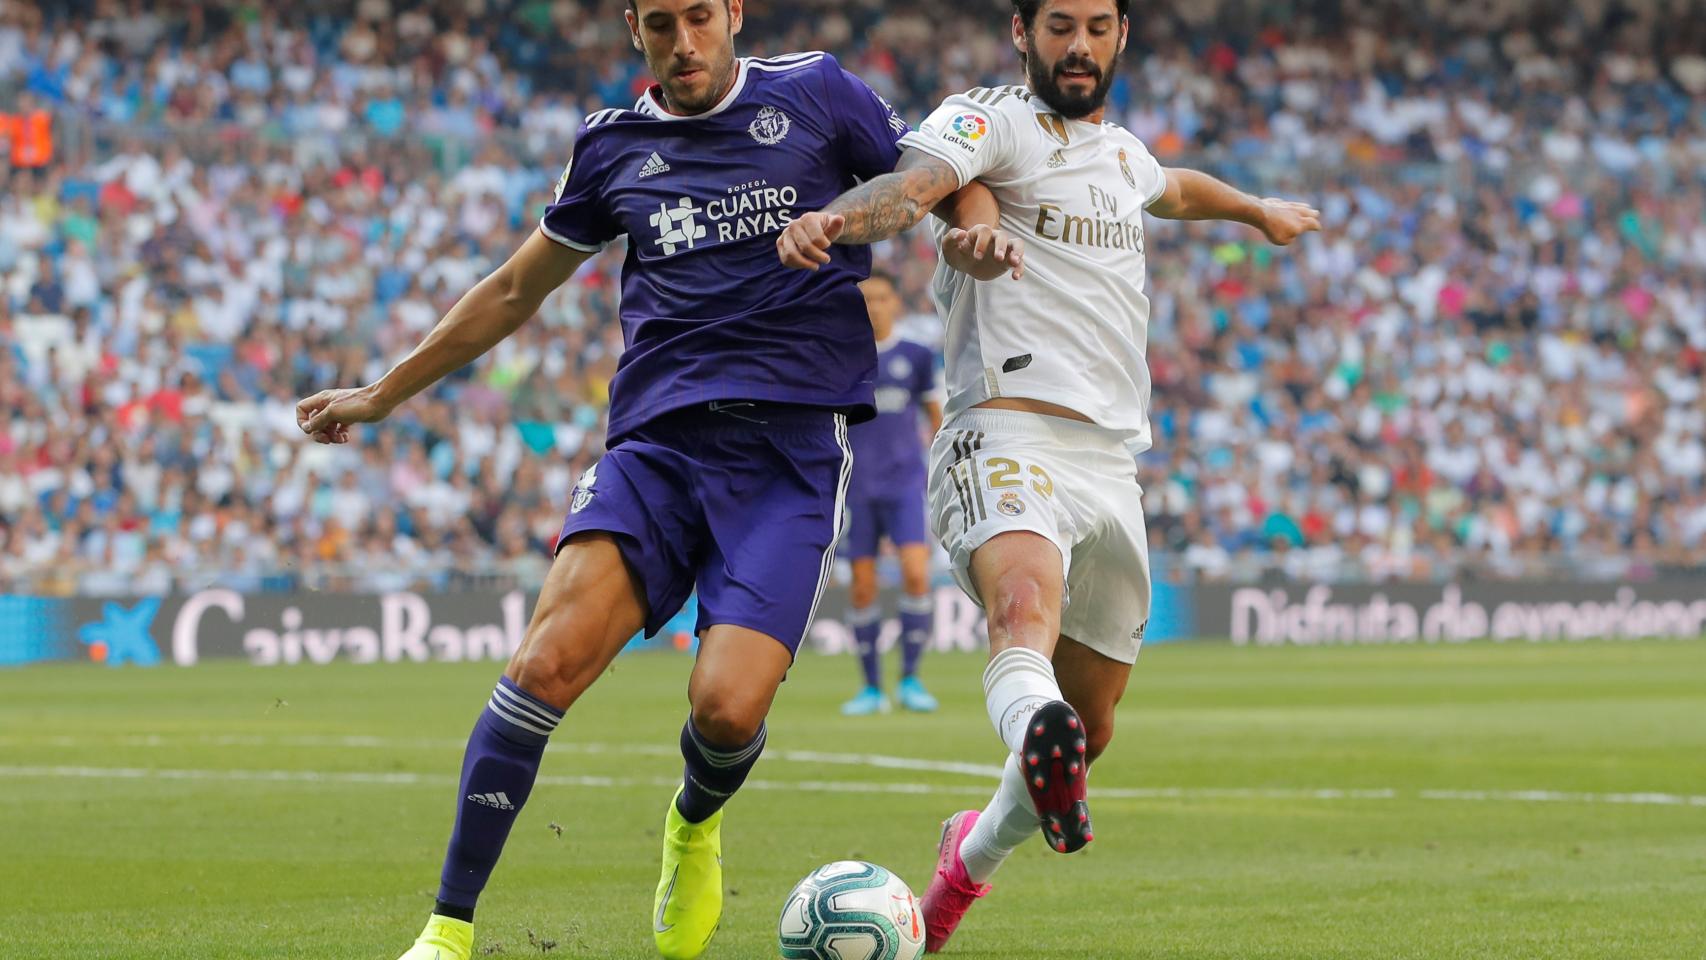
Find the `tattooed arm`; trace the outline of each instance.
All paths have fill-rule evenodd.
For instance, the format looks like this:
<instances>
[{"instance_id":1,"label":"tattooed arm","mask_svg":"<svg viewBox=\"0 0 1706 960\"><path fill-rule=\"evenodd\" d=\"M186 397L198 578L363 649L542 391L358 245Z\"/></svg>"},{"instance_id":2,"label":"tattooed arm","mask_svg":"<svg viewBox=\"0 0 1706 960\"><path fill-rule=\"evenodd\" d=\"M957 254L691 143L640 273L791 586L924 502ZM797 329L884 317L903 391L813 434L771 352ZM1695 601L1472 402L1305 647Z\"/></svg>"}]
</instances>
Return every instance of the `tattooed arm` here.
<instances>
[{"instance_id":1,"label":"tattooed arm","mask_svg":"<svg viewBox=\"0 0 1706 960\"><path fill-rule=\"evenodd\" d=\"M869 244L894 237L918 224L931 210L956 230L950 240L950 265L976 276L991 271L997 276L1009 267L1017 271L1022 260L1022 244L1009 242L995 221L998 209L987 189L974 181L961 190L958 176L949 164L914 149L907 149L894 172L874 178L846 192L821 211L807 213L794 220L776 242L781 260L788 267L815 270L829 262L831 244ZM981 244L975 238L970 246L982 247L974 259L984 268L975 272L967 268L974 260L957 259L959 240L980 227ZM985 250L996 254L991 260L985 260Z\"/></svg>"},{"instance_id":2,"label":"tattooed arm","mask_svg":"<svg viewBox=\"0 0 1706 960\"><path fill-rule=\"evenodd\" d=\"M895 171L869 180L846 192L821 211L806 213L795 219L777 240L778 252L784 266L814 270L830 262L829 247L833 244L869 244L893 237L917 224L923 216L959 187L957 175L948 164L911 148L904 152Z\"/></svg>"},{"instance_id":3,"label":"tattooed arm","mask_svg":"<svg viewBox=\"0 0 1706 960\"><path fill-rule=\"evenodd\" d=\"M894 172L863 183L834 200L823 212L844 217L847 221L837 242L847 244L867 244L890 238L914 226L939 203L960 188L957 175L947 163L916 150L906 150Z\"/></svg>"}]
</instances>

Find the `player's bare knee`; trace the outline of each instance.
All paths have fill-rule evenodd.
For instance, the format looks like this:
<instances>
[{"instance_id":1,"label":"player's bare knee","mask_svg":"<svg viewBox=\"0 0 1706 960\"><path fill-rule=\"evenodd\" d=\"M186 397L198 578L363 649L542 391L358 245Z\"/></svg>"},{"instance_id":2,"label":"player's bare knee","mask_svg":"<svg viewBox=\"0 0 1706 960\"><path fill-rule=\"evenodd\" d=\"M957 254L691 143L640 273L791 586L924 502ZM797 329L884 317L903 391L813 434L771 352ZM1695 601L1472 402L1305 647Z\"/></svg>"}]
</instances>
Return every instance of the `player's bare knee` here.
<instances>
[{"instance_id":1,"label":"player's bare knee","mask_svg":"<svg viewBox=\"0 0 1706 960\"><path fill-rule=\"evenodd\" d=\"M993 601L988 608L991 642L999 646L1029 646L1054 640L1054 629L1050 613L1052 601L1041 579L1026 573L1020 572L1002 578L997 582Z\"/></svg>"},{"instance_id":2,"label":"player's bare knee","mask_svg":"<svg viewBox=\"0 0 1706 960\"><path fill-rule=\"evenodd\" d=\"M918 597L923 597L929 594L930 585L927 571L921 570L905 570L903 574L902 584L904 592L909 596Z\"/></svg>"},{"instance_id":3,"label":"player's bare knee","mask_svg":"<svg viewBox=\"0 0 1706 960\"><path fill-rule=\"evenodd\" d=\"M735 746L748 743L757 735L764 721L768 705L762 698L744 696L734 691L716 691L699 695L692 705L692 719L695 728L706 741L719 746Z\"/></svg>"},{"instance_id":4,"label":"player's bare knee","mask_svg":"<svg viewBox=\"0 0 1706 960\"><path fill-rule=\"evenodd\" d=\"M850 598L852 606L856 609L866 609L877 602L877 586L874 579L867 581L856 577L851 585Z\"/></svg>"},{"instance_id":5,"label":"player's bare knee","mask_svg":"<svg viewBox=\"0 0 1706 960\"><path fill-rule=\"evenodd\" d=\"M559 709L567 709L596 679L603 665L592 650L574 642L570 627L561 618L546 616L534 622L521 648L513 659L508 674L522 690Z\"/></svg>"}]
</instances>

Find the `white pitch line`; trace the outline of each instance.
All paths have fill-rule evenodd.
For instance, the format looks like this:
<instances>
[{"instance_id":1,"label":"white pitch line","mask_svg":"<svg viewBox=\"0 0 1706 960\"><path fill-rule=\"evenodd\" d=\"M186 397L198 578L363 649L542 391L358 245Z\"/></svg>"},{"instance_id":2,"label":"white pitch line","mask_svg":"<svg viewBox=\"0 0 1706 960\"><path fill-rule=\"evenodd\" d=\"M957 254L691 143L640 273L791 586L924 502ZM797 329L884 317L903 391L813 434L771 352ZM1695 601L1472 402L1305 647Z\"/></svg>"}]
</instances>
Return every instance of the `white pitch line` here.
<instances>
[{"instance_id":1,"label":"white pitch line","mask_svg":"<svg viewBox=\"0 0 1706 960\"><path fill-rule=\"evenodd\" d=\"M355 785L454 786L458 781L449 775L405 772L377 773L343 771L283 770L223 770L122 767L45 766L0 766L0 777L73 779L197 781L351 784ZM987 795L986 788L917 783L894 783L847 781L784 781L748 780L742 788L761 791L803 791L807 792ZM622 777L541 775L536 780L537 785L592 788L649 787L670 788L679 786L680 778L662 777L639 778Z\"/></svg>"},{"instance_id":2,"label":"white pitch line","mask_svg":"<svg viewBox=\"0 0 1706 960\"><path fill-rule=\"evenodd\" d=\"M106 739L63 736L0 738L0 743L70 748L99 744L121 747L156 748L190 745L258 747L295 747L349 749L442 749L463 751L467 741L442 738L389 738L369 736L332 736L300 735L284 736L226 735L174 738L155 735L140 735ZM1002 766L873 754L838 753L804 750L772 749L761 755L761 760L813 764L855 766L965 775L998 780ZM660 744L616 744L567 741L548 745L547 752L589 755L614 754L679 758L679 747Z\"/></svg>"},{"instance_id":3,"label":"white pitch line","mask_svg":"<svg viewBox=\"0 0 1706 960\"><path fill-rule=\"evenodd\" d=\"M1094 789L1093 798L1133 800L1249 799L1340 801L1386 801L1412 799L1448 802L1491 802L1682 806L1706 808L1706 797L1663 793L1579 793L1552 791L1454 791L1440 790L1161 787ZM457 781L448 775L405 772L374 773L357 771L171 769L136 767L42 766L0 766L0 777L76 779L315 783L374 785L452 785ZM743 788L760 791L977 796L988 794L987 787L910 782L749 780ZM680 784L677 777L648 778L540 775L538 785L599 788L638 787L672 788Z\"/></svg>"}]
</instances>

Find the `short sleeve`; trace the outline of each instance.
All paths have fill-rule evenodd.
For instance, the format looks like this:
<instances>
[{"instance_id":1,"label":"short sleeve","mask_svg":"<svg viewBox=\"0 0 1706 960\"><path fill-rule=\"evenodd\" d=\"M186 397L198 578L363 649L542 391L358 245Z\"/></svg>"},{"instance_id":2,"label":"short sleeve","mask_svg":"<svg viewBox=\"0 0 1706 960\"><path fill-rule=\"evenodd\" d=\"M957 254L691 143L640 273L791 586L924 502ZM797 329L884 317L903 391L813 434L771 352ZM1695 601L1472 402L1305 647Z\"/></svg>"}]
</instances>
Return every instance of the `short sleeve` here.
<instances>
[{"instance_id":1,"label":"short sleeve","mask_svg":"<svg viewBox=\"0 0 1706 960\"><path fill-rule=\"evenodd\" d=\"M597 160L587 129L583 128L575 144L571 159L558 182L553 199L546 209L540 225L541 232L551 240L575 250L592 253L600 251L621 232L605 202L609 192L606 187L604 172Z\"/></svg>"},{"instance_id":2,"label":"short sleeve","mask_svg":"<svg viewBox=\"0 0 1706 960\"><path fill-rule=\"evenodd\" d=\"M984 175L999 174L1012 163L1019 147L1017 135L1006 115L963 94L951 96L913 132L903 138L902 145L946 162L958 174L960 187Z\"/></svg>"},{"instance_id":3,"label":"short sleeve","mask_svg":"<svg viewBox=\"0 0 1706 960\"><path fill-rule=\"evenodd\" d=\"M893 171L901 154L900 140L910 131L908 125L888 103L862 80L842 68L829 56L826 68L830 92L830 110L836 118L849 162L849 171L861 180L867 180Z\"/></svg>"},{"instance_id":4,"label":"short sleeve","mask_svg":"<svg viewBox=\"0 0 1706 960\"><path fill-rule=\"evenodd\" d=\"M1165 192L1167 184L1165 172L1159 163L1142 143L1134 140L1136 148L1131 159L1134 176L1140 188L1146 188L1145 199L1143 205L1146 209L1160 199Z\"/></svg>"}]
</instances>

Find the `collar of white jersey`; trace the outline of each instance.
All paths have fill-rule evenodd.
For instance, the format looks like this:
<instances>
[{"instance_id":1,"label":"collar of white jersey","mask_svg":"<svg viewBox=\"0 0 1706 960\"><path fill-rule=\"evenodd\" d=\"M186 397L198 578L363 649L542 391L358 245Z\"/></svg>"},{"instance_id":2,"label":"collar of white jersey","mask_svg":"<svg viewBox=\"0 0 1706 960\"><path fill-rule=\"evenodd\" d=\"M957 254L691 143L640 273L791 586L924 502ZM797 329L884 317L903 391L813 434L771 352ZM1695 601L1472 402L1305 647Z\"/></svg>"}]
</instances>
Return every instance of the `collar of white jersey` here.
<instances>
[{"instance_id":1,"label":"collar of white jersey","mask_svg":"<svg viewBox=\"0 0 1706 960\"><path fill-rule=\"evenodd\" d=\"M1064 116L1033 91L1030 91L1029 104L1036 114L1058 116L1063 122L1087 126L1098 130L1108 125L1106 121L1096 123L1081 119L1072 119ZM1029 91L1028 83L1025 88Z\"/></svg>"},{"instance_id":2,"label":"collar of white jersey","mask_svg":"<svg viewBox=\"0 0 1706 960\"><path fill-rule=\"evenodd\" d=\"M729 91L715 106L703 112L687 115L677 115L666 109L657 99L657 95L661 88L661 84L654 84L643 94L636 106L636 110L655 119L677 121L700 119L716 115L728 109L738 98L743 91L749 75L748 62L746 58L738 58L736 79Z\"/></svg>"}]
</instances>

